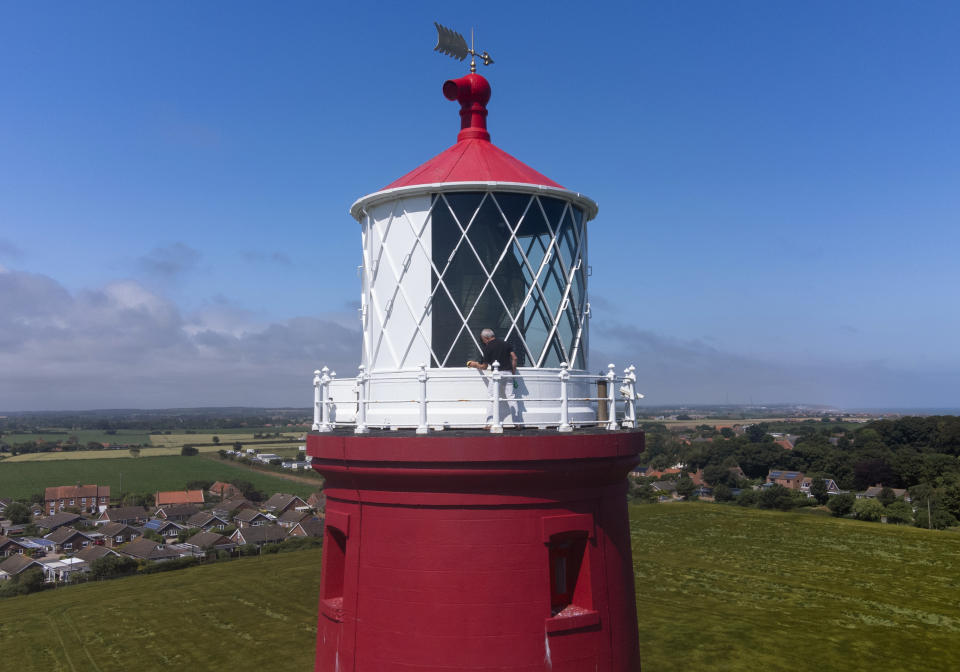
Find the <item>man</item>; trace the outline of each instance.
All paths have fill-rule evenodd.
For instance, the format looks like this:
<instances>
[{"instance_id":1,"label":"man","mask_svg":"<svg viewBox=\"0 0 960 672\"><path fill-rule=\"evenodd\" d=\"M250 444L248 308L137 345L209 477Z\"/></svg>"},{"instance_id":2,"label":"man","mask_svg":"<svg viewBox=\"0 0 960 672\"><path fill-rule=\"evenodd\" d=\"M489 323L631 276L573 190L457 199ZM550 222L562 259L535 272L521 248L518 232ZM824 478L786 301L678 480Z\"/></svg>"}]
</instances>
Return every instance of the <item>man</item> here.
<instances>
[{"instance_id":1,"label":"man","mask_svg":"<svg viewBox=\"0 0 960 672\"><path fill-rule=\"evenodd\" d=\"M507 376L501 379L499 397L508 400L508 406L511 417L515 423L519 421L517 404L515 400L517 384L517 357L510 344L497 338L492 329L486 328L481 331L480 337L482 344L482 361L468 361L466 367L475 368L482 371L492 367L494 362L498 362L501 371L511 373L514 377ZM488 408L487 423L492 421L493 411L492 398ZM488 385L493 383L490 378Z\"/></svg>"}]
</instances>

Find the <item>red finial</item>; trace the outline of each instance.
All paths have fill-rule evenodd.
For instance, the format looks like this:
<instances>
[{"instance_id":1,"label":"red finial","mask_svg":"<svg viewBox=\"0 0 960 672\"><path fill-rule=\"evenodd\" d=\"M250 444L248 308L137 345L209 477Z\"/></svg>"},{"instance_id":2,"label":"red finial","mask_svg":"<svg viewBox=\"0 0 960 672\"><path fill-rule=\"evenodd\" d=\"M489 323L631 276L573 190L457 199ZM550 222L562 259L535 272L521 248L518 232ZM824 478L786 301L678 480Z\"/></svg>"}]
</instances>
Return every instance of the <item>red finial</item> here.
<instances>
[{"instance_id":1,"label":"red finial","mask_svg":"<svg viewBox=\"0 0 960 672\"><path fill-rule=\"evenodd\" d=\"M458 142L468 139L477 139L489 141L490 137L486 127L487 110L486 105L491 95L491 89L489 84L483 76L472 73L460 78L443 82L443 95L450 100L456 100L460 102L461 129L458 135Z\"/></svg>"}]
</instances>

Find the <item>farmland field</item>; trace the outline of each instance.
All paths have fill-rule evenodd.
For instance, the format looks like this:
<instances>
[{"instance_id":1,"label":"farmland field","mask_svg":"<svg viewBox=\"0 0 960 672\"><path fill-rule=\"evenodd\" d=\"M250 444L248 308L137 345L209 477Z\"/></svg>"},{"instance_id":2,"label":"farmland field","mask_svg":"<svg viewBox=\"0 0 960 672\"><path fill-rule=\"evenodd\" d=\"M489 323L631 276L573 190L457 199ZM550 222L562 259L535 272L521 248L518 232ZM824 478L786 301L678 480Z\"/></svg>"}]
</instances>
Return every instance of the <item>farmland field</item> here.
<instances>
[{"instance_id":1,"label":"farmland field","mask_svg":"<svg viewBox=\"0 0 960 672\"><path fill-rule=\"evenodd\" d=\"M631 506L640 644L644 672L684 671L829 670L952 671L960 668L960 534L698 503ZM174 572L72 587L0 601L0 648L23 671L214 669L253 671L276 666L281 659L286 670L312 670L320 552L307 551L242 560Z\"/></svg>"},{"instance_id":2,"label":"farmland field","mask_svg":"<svg viewBox=\"0 0 960 672\"><path fill-rule=\"evenodd\" d=\"M319 549L255 557L172 572L74 586L0 601L0 644L5 659L21 672L39 672L199 670L266 670L276 668L281 661L283 670L312 670L321 554Z\"/></svg>"},{"instance_id":3,"label":"farmland field","mask_svg":"<svg viewBox=\"0 0 960 672\"><path fill-rule=\"evenodd\" d=\"M960 534L813 516L697 503L632 506L631 518L640 638L645 670L960 670Z\"/></svg>"},{"instance_id":4,"label":"farmland field","mask_svg":"<svg viewBox=\"0 0 960 672\"><path fill-rule=\"evenodd\" d=\"M267 473L247 469L232 462L194 456L147 457L131 458L123 451L123 459L85 459L18 462L7 460L0 462L0 496L14 498L27 498L48 486L87 483L109 485L114 496L123 491L142 493L183 488L191 480L218 480L227 481L238 479L249 481L266 493L285 492L306 496L319 487L319 479L316 485L288 480ZM96 453L86 453L95 457Z\"/></svg>"}]
</instances>

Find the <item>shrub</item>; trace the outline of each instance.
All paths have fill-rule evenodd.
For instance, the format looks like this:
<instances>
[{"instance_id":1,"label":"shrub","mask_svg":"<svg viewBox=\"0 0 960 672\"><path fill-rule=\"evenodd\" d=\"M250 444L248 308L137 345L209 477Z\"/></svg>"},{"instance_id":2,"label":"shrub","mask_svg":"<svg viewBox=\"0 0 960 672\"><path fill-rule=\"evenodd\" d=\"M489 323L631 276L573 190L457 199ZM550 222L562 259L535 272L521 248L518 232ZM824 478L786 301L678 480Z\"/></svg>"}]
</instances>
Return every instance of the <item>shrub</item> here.
<instances>
[{"instance_id":1,"label":"shrub","mask_svg":"<svg viewBox=\"0 0 960 672\"><path fill-rule=\"evenodd\" d=\"M913 511L911 506L902 500L896 500L886 507L885 515L888 523L895 524L909 524L913 522Z\"/></svg>"},{"instance_id":2,"label":"shrub","mask_svg":"<svg viewBox=\"0 0 960 672\"><path fill-rule=\"evenodd\" d=\"M851 512L855 499L854 495L847 493L843 493L831 497L827 504L828 508L834 517L843 517Z\"/></svg>"},{"instance_id":3,"label":"shrub","mask_svg":"<svg viewBox=\"0 0 960 672\"><path fill-rule=\"evenodd\" d=\"M198 449L191 445L185 443L181 450L181 456L195 456L199 453Z\"/></svg>"},{"instance_id":4,"label":"shrub","mask_svg":"<svg viewBox=\"0 0 960 672\"><path fill-rule=\"evenodd\" d=\"M875 522L879 521L884 512L884 506L878 500L871 498L863 498L855 501L853 505L853 512L857 519L866 521Z\"/></svg>"}]
</instances>

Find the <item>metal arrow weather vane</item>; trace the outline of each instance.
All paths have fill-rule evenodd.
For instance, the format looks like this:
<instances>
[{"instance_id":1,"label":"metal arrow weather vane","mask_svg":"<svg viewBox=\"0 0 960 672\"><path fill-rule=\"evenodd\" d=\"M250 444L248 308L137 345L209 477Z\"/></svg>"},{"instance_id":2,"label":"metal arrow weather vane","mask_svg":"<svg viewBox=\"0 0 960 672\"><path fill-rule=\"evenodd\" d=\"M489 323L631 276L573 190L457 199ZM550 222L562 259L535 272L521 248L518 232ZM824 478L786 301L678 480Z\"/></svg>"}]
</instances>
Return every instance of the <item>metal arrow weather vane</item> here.
<instances>
[{"instance_id":1,"label":"metal arrow weather vane","mask_svg":"<svg viewBox=\"0 0 960 672\"><path fill-rule=\"evenodd\" d=\"M471 55L470 72L476 73L476 57L479 57L487 67L495 62L486 51L478 54L474 49L473 40L473 32L471 28L471 43L469 48L464 37L465 36L436 22L434 24L438 32L437 43L434 50L452 57L463 62L467 55Z\"/></svg>"}]
</instances>

